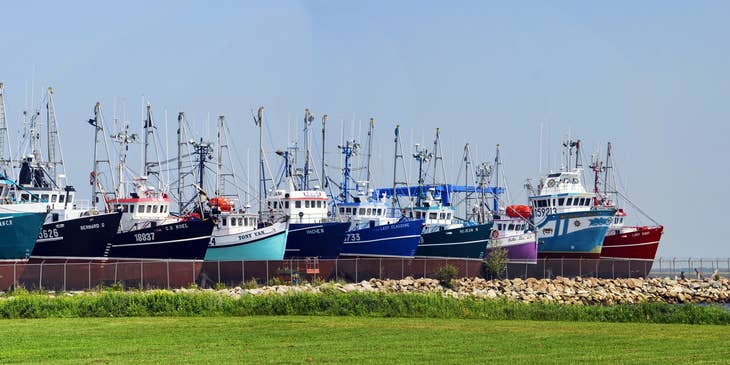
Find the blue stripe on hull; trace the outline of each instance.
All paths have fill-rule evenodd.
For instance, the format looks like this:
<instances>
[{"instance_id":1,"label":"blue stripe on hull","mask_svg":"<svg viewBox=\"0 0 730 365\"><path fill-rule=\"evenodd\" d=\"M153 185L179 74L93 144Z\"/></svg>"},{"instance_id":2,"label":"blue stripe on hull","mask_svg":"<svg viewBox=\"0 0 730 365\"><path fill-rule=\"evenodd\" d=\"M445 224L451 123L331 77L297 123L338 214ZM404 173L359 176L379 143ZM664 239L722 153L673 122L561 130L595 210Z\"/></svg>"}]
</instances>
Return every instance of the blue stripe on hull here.
<instances>
[{"instance_id":1,"label":"blue stripe on hull","mask_svg":"<svg viewBox=\"0 0 730 365\"><path fill-rule=\"evenodd\" d=\"M46 216L46 213L0 213L0 259L23 259L28 258L32 251Z\"/></svg>"},{"instance_id":2,"label":"blue stripe on hull","mask_svg":"<svg viewBox=\"0 0 730 365\"><path fill-rule=\"evenodd\" d=\"M287 237L287 232L286 230L262 239L247 243L235 245L219 246L209 246L206 252L205 261L231 261L254 260L283 260Z\"/></svg>"},{"instance_id":3,"label":"blue stripe on hull","mask_svg":"<svg viewBox=\"0 0 730 365\"><path fill-rule=\"evenodd\" d=\"M294 223L289 223L289 230L286 245L285 259L301 257L317 257L325 259L332 259L337 257L340 253L346 230L349 228L350 223L314 223L310 224Z\"/></svg>"},{"instance_id":4,"label":"blue stripe on hull","mask_svg":"<svg viewBox=\"0 0 730 365\"><path fill-rule=\"evenodd\" d=\"M415 221L404 221L396 223L367 228L348 231L345 236L345 240L342 250L342 255L358 256L383 256L414 257L420 240L420 233L422 229L422 220Z\"/></svg>"},{"instance_id":5,"label":"blue stripe on hull","mask_svg":"<svg viewBox=\"0 0 730 365\"><path fill-rule=\"evenodd\" d=\"M600 255L603 241L609 227L609 219L613 217L615 211L607 210L591 211L571 213L551 214L537 226L538 236L538 254L542 257L563 257L596 256ZM577 219L594 220L600 223L586 225L579 229L575 226ZM555 221L555 227L552 234L545 234L542 229ZM568 231L569 227L573 229L572 233Z\"/></svg>"}]
</instances>

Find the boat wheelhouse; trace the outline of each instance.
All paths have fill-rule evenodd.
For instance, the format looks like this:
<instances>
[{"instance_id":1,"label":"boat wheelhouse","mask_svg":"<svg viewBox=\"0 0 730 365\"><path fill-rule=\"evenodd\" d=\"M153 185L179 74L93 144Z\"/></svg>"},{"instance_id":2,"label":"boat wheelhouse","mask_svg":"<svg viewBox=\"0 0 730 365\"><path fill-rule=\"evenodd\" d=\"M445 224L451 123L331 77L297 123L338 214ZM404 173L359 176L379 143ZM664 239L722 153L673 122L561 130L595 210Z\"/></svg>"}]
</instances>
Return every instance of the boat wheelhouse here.
<instances>
[{"instance_id":1,"label":"boat wheelhouse","mask_svg":"<svg viewBox=\"0 0 730 365\"><path fill-rule=\"evenodd\" d=\"M498 247L503 248L507 251L507 256L509 263L520 264L535 264L537 261L537 241L536 234L532 229L528 220L520 217L513 217L495 216L493 220L493 226L490 238L487 242L487 248L485 254L485 258L494 249Z\"/></svg>"}]
</instances>

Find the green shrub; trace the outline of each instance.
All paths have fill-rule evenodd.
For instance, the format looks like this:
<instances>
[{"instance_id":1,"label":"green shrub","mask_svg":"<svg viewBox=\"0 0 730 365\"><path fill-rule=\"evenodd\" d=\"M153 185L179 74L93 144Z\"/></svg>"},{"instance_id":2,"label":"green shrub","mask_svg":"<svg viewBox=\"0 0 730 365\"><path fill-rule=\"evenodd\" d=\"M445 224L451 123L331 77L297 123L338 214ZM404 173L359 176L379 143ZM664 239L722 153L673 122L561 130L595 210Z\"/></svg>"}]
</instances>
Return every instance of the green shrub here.
<instances>
[{"instance_id":1,"label":"green shrub","mask_svg":"<svg viewBox=\"0 0 730 365\"><path fill-rule=\"evenodd\" d=\"M258 288L258 283L256 278L254 277L251 278L251 279L245 282L241 285L243 289L253 289Z\"/></svg>"},{"instance_id":2,"label":"green shrub","mask_svg":"<svg viewBox=\"0 0 730 365\"><path fill-rule=\"evenodd\" d=\"M227 286L223 283L217 282L216 284L215 282L213 289L218 290L222 290L227 288Z\"/></svg>"},{"instance_id":3,"label":"green shrub","mask_svg":"<svg viewBox=\"0 0 730 365\"><path fill-rule=\"evenodd\" d=\"M267 284L268 286L285 285L285 284L282 280L277 277L274 277L270 278Z\"/></svg>"},{"instance_id":4,"label":"green shrub","mask_svg":"<svg viewBox=\"0 0 730 365\"><path fill-rule=\"evenodd\" d=\"M451 288L452 286L452 280L458 277L458 270L454 265L448 264L439 269L436 273L436 277L441 283L443 286Z\"/></svg>"},{"instance_id":5,"label":"green shrub","mask_svg":"<svg viewBox=\"0 0 730 365\"><path fill-rule=\"evenodd\" d=\"M508 262L507 251L505 248L499 246L495 246L489 253L485 258L484 263L484 276L490 278L501 278L506 271Z\"/></svg>"}]
</instances>

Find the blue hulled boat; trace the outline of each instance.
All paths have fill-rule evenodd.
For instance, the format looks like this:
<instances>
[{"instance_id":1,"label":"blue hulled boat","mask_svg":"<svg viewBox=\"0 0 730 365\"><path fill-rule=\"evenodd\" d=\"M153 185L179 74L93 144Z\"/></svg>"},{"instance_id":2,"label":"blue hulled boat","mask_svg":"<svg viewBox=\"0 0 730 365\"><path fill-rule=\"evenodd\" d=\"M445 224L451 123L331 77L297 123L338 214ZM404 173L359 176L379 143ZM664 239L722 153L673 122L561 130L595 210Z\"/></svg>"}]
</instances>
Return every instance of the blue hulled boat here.
<instances>
[{"instance_id":1,"label":"blue hulled boat","mask_svg":"<svg viewBox=\"0 0 730 365\"><path fill-rule=\"evenodd\" d=\"M540 183L537 194L529 197L532 208L532 219L537 231L539 258L580 258L599 259L603 241L615 214L615 209L594 209L593 204L595 194L587 192L581 181L582 171L580 167L580 141L569 141L564 144L567 151L567 166L571 166L571 158L575 147L575 168L569 171L562 171L548 174Z\"/></svg>"},{"instance_id":2,"label":"blue hulled boat","mask_svg":"<svg viewBox=\"0 0 730 365\"><path fill-rule=\"evenodd\" d=\"M32 252L37 238L46 216L46 212L6 212L0 206L0 260L28 259Z\"/></svg>"}]
</instances>

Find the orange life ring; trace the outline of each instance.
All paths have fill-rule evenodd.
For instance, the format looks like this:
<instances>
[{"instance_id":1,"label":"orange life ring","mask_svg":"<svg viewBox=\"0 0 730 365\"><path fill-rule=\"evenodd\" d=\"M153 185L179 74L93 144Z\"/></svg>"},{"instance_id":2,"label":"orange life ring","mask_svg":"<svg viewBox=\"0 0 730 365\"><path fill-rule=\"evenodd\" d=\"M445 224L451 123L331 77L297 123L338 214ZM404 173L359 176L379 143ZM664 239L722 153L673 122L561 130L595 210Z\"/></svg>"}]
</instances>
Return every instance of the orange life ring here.
<instances>
[{"instance_id":1,"label":"orange life ring","mask_svg":"<svg viewBox=\"0 0 730 365\"><path fill-rule=\"evenodd\" d=\"M497 230L492 230L491 235L491 236L493 239L497 239L499 236L499 231Z\"/></svg>"}]
</instances>

